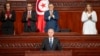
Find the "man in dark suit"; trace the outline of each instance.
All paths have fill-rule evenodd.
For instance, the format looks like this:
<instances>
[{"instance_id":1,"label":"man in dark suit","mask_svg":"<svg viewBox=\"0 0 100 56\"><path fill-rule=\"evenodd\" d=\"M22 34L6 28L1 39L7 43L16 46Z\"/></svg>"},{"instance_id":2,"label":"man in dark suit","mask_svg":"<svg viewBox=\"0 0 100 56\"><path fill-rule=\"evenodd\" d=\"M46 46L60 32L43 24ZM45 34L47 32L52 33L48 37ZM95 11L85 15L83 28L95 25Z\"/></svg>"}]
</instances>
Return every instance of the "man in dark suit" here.
<instances>
[{"instance_id":1,"label":"man in dark suit","mask_svg":"<svg viewBox=\"0 0 100 56\"><path fill-rule=\"evenodd\" d=\"M58 20L59 18L58 11L54 10L54 5L53 4L49 4L49 10L45 12L44 16L45 18L46 24L45 28L45 32L47 32L49 28L53 28L55 32L58 32L59 31Z\"/></svg>"},{"instance_id":2,"label":"man in dark suit","mask_svg":"<svg viewBox=\"0 0 100 56\"><path fill-rule=\"evenodd\" d=\"M37 29L36 24L37 19L36 14L36 12L32 10L32 5L33 4L29 3L27 5L27 12L26 10L23 14L22 22L24 23L24 32L36 32Z\"/></svg>"},{"instance_id":3,"label":"man in dark suit","mask_svg":"<svg viewBox=\"0 0 100 56\"><path fill-rule=\"evenodd\" d=\"M44 39L44 41L43 41L41 49L44 50L52 50L50 51L55 50L61 50L61 48L60 41L52 35L54 35L54 30L55 29L51 28L49 29L48 30L48 38Z\"/></svg>"}]
</instances>

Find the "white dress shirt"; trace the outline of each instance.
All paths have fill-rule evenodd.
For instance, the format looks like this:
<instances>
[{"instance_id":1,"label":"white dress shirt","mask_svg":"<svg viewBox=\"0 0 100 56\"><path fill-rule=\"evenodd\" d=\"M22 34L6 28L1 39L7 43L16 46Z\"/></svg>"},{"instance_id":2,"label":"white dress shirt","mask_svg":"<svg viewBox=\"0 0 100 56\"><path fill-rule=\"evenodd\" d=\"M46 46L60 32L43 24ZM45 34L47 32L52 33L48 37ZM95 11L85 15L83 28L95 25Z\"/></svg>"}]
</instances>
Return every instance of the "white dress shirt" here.
<instances>
[{"instance_id":1,"label":"white dress shirt","mask_svg":"<svg viewBox=\"0 0 100 56\"><path fill-rule=\"evenodd\" d=\"M54 38L55 37L49 37L49 43L52 39L52 43L53 45Z\"/></svg>"},{"instance_id":2,"label":"white dress shirt","mask_svg":"<svg viewBox=\"0 0 100 56\"><path fill-rule=\"evenodd\" d=\"M28 11L28 15L31 15L31 12L33 11Z\"/></svg>"}]
</instances>

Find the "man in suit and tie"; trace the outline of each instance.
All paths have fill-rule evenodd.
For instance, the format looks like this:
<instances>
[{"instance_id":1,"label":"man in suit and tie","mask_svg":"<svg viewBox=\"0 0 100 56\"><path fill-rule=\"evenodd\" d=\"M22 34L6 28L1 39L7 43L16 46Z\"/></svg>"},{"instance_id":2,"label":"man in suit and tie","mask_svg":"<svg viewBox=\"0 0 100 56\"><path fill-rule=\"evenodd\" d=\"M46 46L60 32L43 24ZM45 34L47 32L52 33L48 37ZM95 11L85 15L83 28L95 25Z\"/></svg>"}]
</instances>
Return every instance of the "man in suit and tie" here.
<instances>
[{"instance_id":1,"label":"man in suit and tie","mask_svg":"<svg viewBox=\"0 0 100 56\"><path fill-rule=\"evenodd\" d=\"M48 31L48 38L44 39L44 40L42 44L41 50L47 51L60 50L62 49L60 43L60 41L52 35L54 35L54 29L53 28L49 28Z\"/></svg>"},{"instance_id":2,"label":"man in suit and tie","mask_svg":"<svg viewBox=\"0 0 100 56\"><path fill-rule=\"evenodd\" d=\"M49 28L53 28L55 32L58 32L59 31L58 20L59 18L58 11L54 10L54 6L51 2L48 6L49 8L49 10L44 13L44 17L46 18L44 18L46 22L45 31L46 32L47 32Z\"/></svg>"},{"instance_id":3,"label":"man in suit and tie","mask_svg":"<svg viewBox=\"0 0 100 56\"><path fill-rule=\"evenodd\" d=\"M23 14L22 22L24 23L24 32L35 32L37 30L36 23L37 19L36 14L36 12L32 10L32 5L33 4L29 3L27 5L27 12L26 10Z\"/></svg>"}]
</instances>

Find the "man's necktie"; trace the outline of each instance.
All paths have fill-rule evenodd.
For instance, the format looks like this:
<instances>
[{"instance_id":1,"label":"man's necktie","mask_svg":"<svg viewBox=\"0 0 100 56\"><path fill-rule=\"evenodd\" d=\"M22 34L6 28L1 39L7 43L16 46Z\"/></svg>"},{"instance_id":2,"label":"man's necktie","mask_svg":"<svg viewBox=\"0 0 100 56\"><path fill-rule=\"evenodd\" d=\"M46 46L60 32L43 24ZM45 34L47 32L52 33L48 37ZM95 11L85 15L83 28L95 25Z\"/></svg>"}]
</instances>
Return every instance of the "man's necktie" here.
<instances>
[{"instance_id":1,"label":"man's necktie","mask_svg":"<svg viewBox=\"0 0 100 56\"><path fill-rule=\"evenodd\" d=\"M30 27L31 26L30 19L29 17L28 19L28 27ZM31 15L31 12L29 10L28 15Z\"/></svg>"},{"instance_id":2,"label":"man's necktie","mask_svg":"<svg viewBox=\"0 0 100 56\"><path fill-rule=\"evenodd\" d=\"M51 48L52 48L53 42L52 43L52 38L50 38L49 43Z\"/></svg>"},{"instance_id":3,"label":"man's necktie","mask_svg":"<svg viewBox=\"0 0 100 56\"><path fill-rule=\"evenodd\" d=\"M7 11L7 17L9 20L10 12L10 11Z\"/></svg>"}]
</instances>

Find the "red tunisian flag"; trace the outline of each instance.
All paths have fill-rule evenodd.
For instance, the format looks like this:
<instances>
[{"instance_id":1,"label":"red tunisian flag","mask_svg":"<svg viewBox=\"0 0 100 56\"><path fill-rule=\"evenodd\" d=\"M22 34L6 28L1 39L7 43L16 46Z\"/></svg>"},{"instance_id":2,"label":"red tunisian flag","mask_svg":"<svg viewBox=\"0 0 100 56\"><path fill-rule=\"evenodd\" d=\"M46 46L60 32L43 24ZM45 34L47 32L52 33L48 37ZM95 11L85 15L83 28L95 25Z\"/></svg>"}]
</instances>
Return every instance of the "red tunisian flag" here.
<instances>
[{"instance_id":1,"label":"red tunisian flag","mask_svg":"<svg viewBox=\"0 0 100 56\"><path fill-rule=\"evenodd\" d=\"M37 24L37 28L38 28L40 32L44 32L45 25L44 16L44 12L49 9L48 8L49 1L47 0L37 0L36 5L37 18L38 18Z\"/></svg>"}]
</instances>

